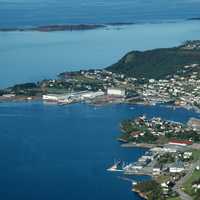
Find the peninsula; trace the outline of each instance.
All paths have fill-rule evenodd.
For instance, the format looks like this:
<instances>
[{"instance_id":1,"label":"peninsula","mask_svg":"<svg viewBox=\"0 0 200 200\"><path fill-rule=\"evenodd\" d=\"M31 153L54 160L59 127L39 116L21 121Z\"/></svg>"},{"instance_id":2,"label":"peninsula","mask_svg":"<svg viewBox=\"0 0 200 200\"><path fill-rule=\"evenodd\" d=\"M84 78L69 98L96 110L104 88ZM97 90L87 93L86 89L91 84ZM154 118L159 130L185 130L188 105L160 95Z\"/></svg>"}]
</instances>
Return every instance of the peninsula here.
<instances>
[{"instance_id":1,"label":"peninsula","mask_svg":"<svg viewBox=\"0 0 200 200\"><path fill-rule=\"evenodd\" d=\"M83 70L72 72L64 72L58 75L58 79L49 80L45 80L35 83L30 83L20 84L4 89L0 90L0 100L33 99L43 98L48 99L48 94L50 94L49 98L50 100L61 101L64 103L69 103L85 100L93 104L111 103L115 102L122 103L138 103L149 104L164 103L173 106L180 106L198 111L200 107L200 41L188 41L178 47L163 49L158 49L142 52L130 52L115 64L104 69L94 70Z\"/></svg>"},{"instance_id":2,"label":"peninsula","mask_svg":"<svg viewBox=\"0 0 200 200\"><path fill-rule=\"evenodd\" d=\"M122 134L118 139L124 143L122 146L127 147L133 147L141 145L142 148L151 145L148 151L135 162L124 166L122 170L124 174L139 175L148 175L152 177L152 180L134 183L133 190L145 199L154 200L165 200L178 199L189 200L191 199L198 200L200 192L199 188L200 172L200 125L199 127L200 120L192 119L187 124L183 124L171 121L168 121L158 117L148 118L141 116L131 120L122 121L121 126Z\"/></svg>"}]
</instances>

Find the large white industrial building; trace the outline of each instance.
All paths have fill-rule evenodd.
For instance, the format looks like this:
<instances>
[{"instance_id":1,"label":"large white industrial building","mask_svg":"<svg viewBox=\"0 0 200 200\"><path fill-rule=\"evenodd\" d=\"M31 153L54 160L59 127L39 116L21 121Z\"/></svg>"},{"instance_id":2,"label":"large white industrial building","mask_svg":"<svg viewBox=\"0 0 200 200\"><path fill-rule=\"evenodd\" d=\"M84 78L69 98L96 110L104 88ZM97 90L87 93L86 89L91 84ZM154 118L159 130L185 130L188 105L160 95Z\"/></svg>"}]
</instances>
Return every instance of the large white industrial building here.
<instances>
[{"instance_id":1,"label":"large white industrial building","mask_svg":"<svg viewBox=\"0 0 200 200\"><path fill-rule=\"evenodd\" d=\"M72 100L79 101L86 99L92 99L97 97L100 96L104 95L104 92L100 91L94 92L83 91L79 92L70 93L62 94L51 94L43 95L43 99L44 101L61 102L68 102L69 99L69 102L74 101Z\"/></svg>"},{"instance_id":2,"label":"large white industrial building","mask_svg":"<svg viewBox=\"0 0 200 200\"><path fill-rule=\"evenodd\" d=\"M125 97L125 90L124 89L112 88L108 88L107 91L107 95L116 96Z\"/></svg>"},{"instance_id":3,"label":"large white industrial building","mask_svg":"<svg viewBox=\"0 0 200 200\"><path fill-rule=\"evenodd\" d=\"M92 99L97 97L100 96L104 95L104 92L102 91L98 91L96 92L86 92L81 95L82 98L85 99Z\"/></svg>"}]
</instances>

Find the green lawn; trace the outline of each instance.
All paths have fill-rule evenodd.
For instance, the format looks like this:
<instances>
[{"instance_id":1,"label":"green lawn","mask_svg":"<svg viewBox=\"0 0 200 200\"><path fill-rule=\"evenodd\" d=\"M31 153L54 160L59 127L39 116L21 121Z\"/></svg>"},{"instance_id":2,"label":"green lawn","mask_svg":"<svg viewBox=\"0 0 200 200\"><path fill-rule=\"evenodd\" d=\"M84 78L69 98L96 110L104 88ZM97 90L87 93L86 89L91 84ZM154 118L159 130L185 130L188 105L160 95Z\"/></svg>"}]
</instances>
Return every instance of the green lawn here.
<instances>
[{"instance_id":1,"label":"green lawn","mask_svg":"<svg viewBox=\"0 0 200 200\"><path fill-rule=\"evenodd\" d=\"M184 191L190 195L193 196L192 186L192 182L199 179L200 177L200 171L194 171L192 175L183 185Z\"/></svg>"},{"instance_id":2,"label":"green lawn","mask_svg":"<svg viewBox=\"0 0 200 200\"><path fill-rule=\"evenodd\" d=\"M193 149L195 150L192 151L193 155L194 161L196 161L200 159L200 150Z\"/></svg>"},{"instance_id":3,"label":"green lawn","mask_svg":"<svg viewBox=\"0 0 200 200\"><path fill-rule=\"evenodd\" d=\"M182 200L178 197L171 197L173 198L169 198L166 200Z\"/></svg>"}]
</instances>

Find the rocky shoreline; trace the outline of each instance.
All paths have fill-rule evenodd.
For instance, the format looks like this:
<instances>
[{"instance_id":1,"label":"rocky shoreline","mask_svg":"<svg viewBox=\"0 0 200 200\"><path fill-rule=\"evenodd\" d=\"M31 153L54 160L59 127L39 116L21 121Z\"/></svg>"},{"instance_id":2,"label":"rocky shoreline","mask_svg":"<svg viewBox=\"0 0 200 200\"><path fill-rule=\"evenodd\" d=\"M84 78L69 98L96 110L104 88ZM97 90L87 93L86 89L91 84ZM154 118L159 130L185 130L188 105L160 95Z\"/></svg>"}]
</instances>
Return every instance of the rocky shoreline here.
<instances>
[{"instance_id":1,"label":"rocky shoreline","mask_svg":"<svg viewBox=\"0 0 200 200\"><path fill-rule=\"evenodd\" d=\"M133 188L132 191L136 193L143 199L147 200L148 199L146 195L138 190L137 190Z\"/></svg>"}]
</instances>

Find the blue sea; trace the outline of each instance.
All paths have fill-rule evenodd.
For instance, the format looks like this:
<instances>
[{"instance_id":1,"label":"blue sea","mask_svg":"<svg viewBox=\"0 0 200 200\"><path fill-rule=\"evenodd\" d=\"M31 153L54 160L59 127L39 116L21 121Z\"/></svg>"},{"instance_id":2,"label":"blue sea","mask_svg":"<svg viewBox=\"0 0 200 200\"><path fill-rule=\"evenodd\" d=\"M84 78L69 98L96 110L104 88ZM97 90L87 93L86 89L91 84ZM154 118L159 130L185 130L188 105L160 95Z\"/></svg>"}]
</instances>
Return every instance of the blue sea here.
<instances>
[{"instance_id":1,"label":"blue sea","mask_svg":"<svg viewBox=\"0 0 200 200\"><path fill-rule=\"evenodd\" d=\"M145 149L131 148L122 148L116 140L120 133L119 124L122 120L145 114L149 117L160 116L170 120L185 122L191 117L199 117L199 115L182 109L175 110L160 106L154 106L150 107L144 106L114 105L95 108L86 104L77 104L66 106L44 105L40 102L33 102L31 103L4 103L0 104L0 120L1 124L0 129L0 198L4 200L11 200L15 199L26 200L53 200L57 199L62 200L80 200L78 199L91 200L113 199L122 200L137 200L141 199L135 193L131 192L132 187L130 182L125 181L119 178L123 175L107 172L106 169L112 165L115 159L121 159L127 162L132 162L145 153ZM148 179L148 177L134 177L133 175L132 179L138 181Z\"/></svg>"},{"instance_id":2,"label":"blue sea","mask_svg":"<svg viewBox=\"0 0 200 200\"><path fill-rule=\"evenodd\" d=\"M153 22L170 21L179 20L196 17L200 17L199 11L200 7L200 0L175 0L171 1L167 0L0 0L0 27L15 27L32 26L54 24L66 24L92 23L96 24L105 23L128 22L142 23L147 22Z\"/></svg>"}]
</instances>

